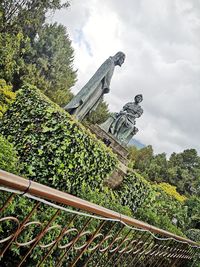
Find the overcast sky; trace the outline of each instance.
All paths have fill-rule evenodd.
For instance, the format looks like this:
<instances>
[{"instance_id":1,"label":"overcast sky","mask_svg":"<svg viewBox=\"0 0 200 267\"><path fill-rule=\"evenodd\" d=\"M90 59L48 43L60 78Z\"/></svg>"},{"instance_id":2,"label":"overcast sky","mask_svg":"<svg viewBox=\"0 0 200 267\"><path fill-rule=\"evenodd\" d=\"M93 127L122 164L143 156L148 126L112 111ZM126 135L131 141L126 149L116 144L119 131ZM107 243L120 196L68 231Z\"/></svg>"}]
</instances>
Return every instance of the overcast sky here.
<instances>
[{"instance_id":1,"label":"overcast sky","mask_svg":"<svg viewBox=\"0 0 200 267\"><path fill-rule=\"evenodd\" d=\"M109 104L109 108L111 112L119 111L125 103L133 100L136 94L142 93L144 100L141 104L144 110L143 116L137 120L136 126L140 129L135 138L144 144L153 146L155 153L167 152L168 156L171 152L179 152L189 148L196 148L200 153L200 32L200 0L194 0L83 0L72 0L70 8L57 12L51 21L55 20L65 25L72 40L72 45L75 50L75 66L78 70L78 81L73 91L74 93L80 90L103 62L118 51L123 51L126 55L126 59L121 68L117 66L111 81L111 90L105 99Z\"/></svg>"}]
</instances>

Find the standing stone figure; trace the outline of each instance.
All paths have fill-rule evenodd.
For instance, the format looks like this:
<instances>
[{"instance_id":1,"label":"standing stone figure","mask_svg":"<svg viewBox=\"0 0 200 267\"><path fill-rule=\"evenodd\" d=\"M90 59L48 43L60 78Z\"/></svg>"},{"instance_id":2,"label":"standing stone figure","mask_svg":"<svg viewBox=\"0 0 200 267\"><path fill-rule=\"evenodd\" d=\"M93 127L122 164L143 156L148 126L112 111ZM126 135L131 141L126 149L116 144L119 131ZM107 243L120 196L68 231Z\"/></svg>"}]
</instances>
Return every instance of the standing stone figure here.
<instances>
[{"instance_id":1,"label":"standing stone figure","mask_svg":"<svg viewBox=\"0 0 200 267\"><path fill-rule=\"evenodd\" d=\"M101 101L103 99L103 95L109 92L110 90L110 84L114 69L116 65L121 66L123 63L125 59L125 53L121 52L116 53L113 57L109 57L99 68L96 72L86 84L78 93L64 108L66 110L71 114L72 114L79 120L83 120L85 116L91 112L91 111L96 109L98 105Z\"/></svg>"},{"instance_id":2,"label":"standing stone figure","mask_svg":"<svg viewBox=\"0 0 200 267\"><path fill-rule=\"evenodd\" d=\"M135 100L136 101L127 103L119 113L116 113L109 117L107 121L100 125L102 129L103 129L107 132L112 134L116 140L117 139L122 145L127 145L130 140L138 131L138 130L135 126L135 119L140 117L143 113L143 110L139 104L143 99L142 95L140 94L135 96Z\"/></svg>"}]
</instances>

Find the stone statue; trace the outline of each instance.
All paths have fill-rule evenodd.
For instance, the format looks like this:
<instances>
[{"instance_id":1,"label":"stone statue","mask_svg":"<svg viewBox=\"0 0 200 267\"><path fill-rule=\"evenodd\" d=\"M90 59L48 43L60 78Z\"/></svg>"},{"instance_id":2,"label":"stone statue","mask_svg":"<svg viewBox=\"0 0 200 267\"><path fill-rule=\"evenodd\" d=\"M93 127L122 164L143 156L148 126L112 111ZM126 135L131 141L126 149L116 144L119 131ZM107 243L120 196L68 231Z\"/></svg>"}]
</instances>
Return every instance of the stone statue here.
<instances>
[{"instance_id":1,"label":"stone statue","mask_svg":"<svg viewBox=\"0 0 200 267\"><path fill-rule=\"evenodd\" d=\"M85 116L91 112L91 111L96 109L98 105L101 101L103 99L103 95L109 92L110 90L110 84L114 69L116 65L121 66L123 63L125 59L125 53L121 52L116 53L113 57L109 57L99 68L96 72L86 84L78 93L64 108L66 110L71 114L72 114L79 120L83 120Z\"/></svg>"},{"instance_id":2,"label":"stone statue","mask_svg":"<svg viewBox=\"0 0 200 267\"><path fill-rule=\"evenodd\" d=\"M135 96L135 100L136 101L127 103L119 113L115 113L110 117L107 119L108 120L99 126L107 132L110 133L114 136L115 140L116 139L123 145L127 145L130 140L138 131L138 130L135 126L135 119L140 117L143 114L143 110L139 104L143 99L142 95L141 94Z\"/></svg>"}]
</instances>

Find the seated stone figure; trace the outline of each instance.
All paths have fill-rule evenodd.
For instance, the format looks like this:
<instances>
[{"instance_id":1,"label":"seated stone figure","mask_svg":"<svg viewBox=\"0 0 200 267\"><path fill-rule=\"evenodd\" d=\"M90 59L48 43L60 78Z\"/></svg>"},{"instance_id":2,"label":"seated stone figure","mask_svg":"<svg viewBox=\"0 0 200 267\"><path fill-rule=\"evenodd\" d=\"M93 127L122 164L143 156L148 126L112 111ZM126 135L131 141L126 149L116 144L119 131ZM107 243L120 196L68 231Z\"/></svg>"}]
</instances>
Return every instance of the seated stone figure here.
<instances>
[{"instance_id":1,"label":"seated stone figure","mask_svg":"<svg viewBox=\"0 0 200 267\"><path fill-rule=\"evenodd\" d=\"M126 145L130 140L138 131L138 130L135 126L135 119L140 117L142 115L143 111L143 110L139 104L143 99L142 95L137 95L135 96L135 100L136 101L127 103L119 113L116 113L109 117L107 121L102 124L101 127L102 128L107 132L112 134L121 144Z\"/></svg>"}]
</instances>

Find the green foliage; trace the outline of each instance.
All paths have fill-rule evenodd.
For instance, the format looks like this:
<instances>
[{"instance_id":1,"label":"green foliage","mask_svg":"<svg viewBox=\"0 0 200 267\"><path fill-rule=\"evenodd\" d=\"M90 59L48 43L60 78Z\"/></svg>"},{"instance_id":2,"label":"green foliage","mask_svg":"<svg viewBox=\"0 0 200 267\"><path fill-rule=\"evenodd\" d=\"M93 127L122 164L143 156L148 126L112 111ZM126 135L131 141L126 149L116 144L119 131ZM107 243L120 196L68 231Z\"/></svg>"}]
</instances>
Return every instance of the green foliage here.
<instances>
[{"instance_id":1,"label":"green foliage","mask_svg":"<svg viewBox=\"0 0 200 267\"><path fill-rule=\"evenodd\" d=\"M0 5L0 32L11 32L15 33L21 31L22 31L27 35L33 39L34 39L37 31L41 28L45 21L45 19L48 13L56 10L57 9L65 8L69 6L69 2L65 1L57 0L50 0L52 1L46 0L41 1L39 0L1 0Z\"/></svg>"},{"instance_id":2,"label":"green foliage","mask_svg":"<svg viewBox=\"0 0 200 267\"><path fill-rule=\"evenodd\" d=\"M102 189L97 188L95 189L88 187L87 183L83 182L81 186L80 197L91 202L99 205L112 210L116 211L120 213L128 216L132 216L132 212L128 205L121 205L120 201L119 200L119 195L111 189L107 187L103 187Z\"/></svg>"},{"instance_id":3,"label":"green foliage","mask_svg":"<svg viewBox=\"0 0 200 267\"><path fill-rule=\"evenodd\" d=\"M183 202L187 199L185 196L181 195L176 191L176 187L171 185L167 183L161 183L157 185L159 187L169 195L174 198L178 201Z\"/></svg>"},{"instance_id":4,"label":"green foliage","mask_svg":"<svg viewBox=\"0 0 200 267\"><path fill-rule=\"evenodd\" d=\"M30 62L34 62L35 69L32 74L27 77L25 77L25 81L30 83L36 86L42 90L48 97L59 105L63 105L70 101L73 95L68 89L75 84L76 78L76 73L73 69L72 63L73 61L73 50L71 46L71 42L64 26L55 24L49 25L45 24L38 33L38 35L34 42L33 47L33 51L29 59Z\"/></svg>"},{"instance_id":5,"label":"green foliage","mask_svg":"<svg viewBox=\"0 0 200 267\"><path fill-rule=\"evenodd\" d=\"M186 227L187 217L187 206L183 202L181 196L175 191L174 193L174 188L170 186L157 185L153 185L147 181L140 175L135 172L129 172L127 176L124 179L122 184L119 189L115 192L119 197L120 201L122 205L127 206L132 210L134 217L141 220L158 227L172 232L178 235L184 236L183 233Z\"/></svg>"},{"instance_id":6,"label":"green foliage","mask_svg":"<svg viewBox=\"0 0 200 267\"><path fill-rule=\"evenodd\" d=\"M192 240L197 242L200 243L200 229L190 229L188 230L187 230L186 234L188 237L189 238Z\"/></svg>"},{"instance_id":7,"label":"green foliage","mask_svg":"<svg viewBox=\"0 0 200 267\"><path fill-rule=\"evenodd\" d=\"M43 90L44 93L59 105L63 105L70 101L73 95L70 91L70 87L74 85L76 81L76 71L73 70L73 50L71 46L71 42L64 26L55 24L50 25L45 23L45 19L47 12L62 8L68 6L68 1L62 1L58 0L46 1L35 1L31 0L19 1L12 1L3 0L0 4L0 77L5 79L10 84L12 84L14 91L18 90L25 83L30 83Z\"/></svg>"},{"instance_id":8,"label":"green foliage","mask_svg":"<svg viewBox=\"0 0 200 267\"><path fill-rule=\"evenodd\" d=\"M23 33L21 32L16 33L18 34L6 33L0 33L0 77L6 80L8 83L13 85L14 89L17 88L18 84L22 82L22 76L26 73L29 66L27 66L26 67L24 58L26 54L26 53L30 51L30 41L28 37L24 37Z\"/></svg>"},{"instance_id":9,"label":"green foliage","mask_svg":"<svg viewBox=\"0 0 200 267\"><path fill-rule=\"evenodd\" d=\"M133 213L141 206L141 204L145 202L145 199L147 199L151 191L151 187L150 183L146 181L143 177L138 174L134 172L129 172L124 178L123 182L119 188L118 187L117 193L119 197L121 204L125 206L129 206Z\"/></svg>"},{"instance_id":10,"label":"green foliage","mask_svg":"<svg viewBox=\"0 0 200 267\"><path fill-rule=\"evenodd\" d=\"M12 86L7 85L5 81L6 80L0 79L0 119L4 113L5 113L8 108L9 104L11 104L13 100L14 100L16 95L14 94L16 93L12 92Z\"/></svg>"},{"instance_id":11,"label":"green foliage","mask_svg":"<svg viewBox=\"0 0 200 267\"><path fill-rule=\"evenodd\" d=\"M148 146L141 149L137 149L136 147L132 146L133 147L129 147L129 159L130 159L133 164L134 162L133 168L137 170L139 170L140 174L141 172L145 178L147 178L145 174L145 170L149 167L152 160L153 155L153 151L152 146Z\"/></svg>"},{"instance_id":12,"label":"green foliage","mask_svg":"<svg viewBox=\"0 0 200 267\"><path fill-rule=\"evenodd\" d=\"M177 186L177 188L181 193L190 194L200 195L200 158L197 153L198 152L194 149L187 149L180 153L172 153L169 160L169 173L168 178L169 182Z\"/></svg>"},{"instance_id":13,"label":"green foliage","mask_svg":"<svg viewBox=\"0 0 200 267\"><path fill-rule=\"evenodd\" d=\"M84 180L93 188L101 188L104 178L115 168L117 161L113 154L103 143L99 141L77 122L73 121L70 115L49 100L33 86L26 85L23 89L18 92L16 100L4 116L0 126L0 132L8 138L15 146L19 154L20 161L24 163L23 172L25 176L34 180L74 194L79 195L80 187Z\"/></svg>"},{"instance_id":14,"label":"green foliage","mask_svg":"<svg viewBox=\"0 0 200 267\"><path fill-rule=\"evenodd\" d=\"M182 194L189 195L193 194L200 195L200 158L197 153L196 149L187 149L180 153L172 153L168 161L165 153L154 155L151 145L139 150L134 147L129 147L129 157L132 163L132 168L137 170L142 176L151 181L162 182L166 182L173 185L177 187L177 191Z\"/></svg>"},{"instance_id":15,"label":"green foliage","mask_svg":"<svg viewBox=\"0 0 200 267\"><path fill-rule=\"evenodd\" d=\"M17 174L18 173L20 168L19 167L19 162L17 154L12 144L10 143L4 138L0 135L0 169L4 170L5 171Z\"/></svg>"},{"instance_id":16,"label":"green foliage","mask_svg":"<svg viewBox=\"0 0 200 267\"><path fill-rule=\"evenodd\" d=\"M86 120L91 124L100 124L106 121L108 118L110 114L109 112L108 105L105 101L101 101L96 110L91 112L87 117Z\"/></svg>"},{"instance_id":17,"label":"green foliage","mask_svg":"<svg viewBox=\"0 0 200 267\"><path fill-rule=\"evenodd\" d=\"M188 209L188 215L187 228L200 228L200 197L194 196L192 196L186 200L185 205L187 205Z\"/></svg>"},{"instance_id":18,"label":"green foliage","mask_svg":"<svg viewBox=\"0 0 200 267\"><path fill-rule=\"evenodd\" d=\"M160 228L174 233L181 236L184 236L185 223L187 220L187 207L183 205L183 204L167 194L160 188L155 185L151 187L151 192L146 199L145 203L141 203L141 204L137 211L136 216L140 219L151 224Z\"/></svg>"}]
</instances>

